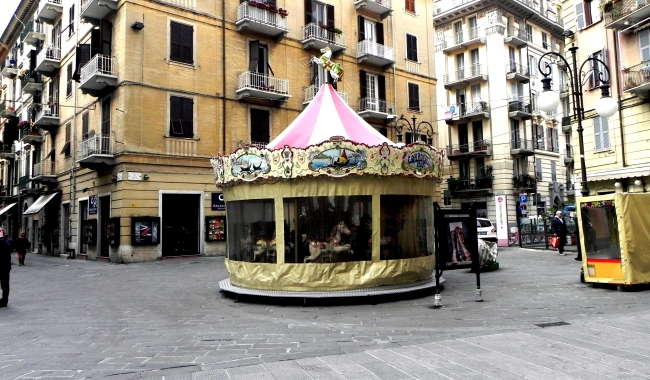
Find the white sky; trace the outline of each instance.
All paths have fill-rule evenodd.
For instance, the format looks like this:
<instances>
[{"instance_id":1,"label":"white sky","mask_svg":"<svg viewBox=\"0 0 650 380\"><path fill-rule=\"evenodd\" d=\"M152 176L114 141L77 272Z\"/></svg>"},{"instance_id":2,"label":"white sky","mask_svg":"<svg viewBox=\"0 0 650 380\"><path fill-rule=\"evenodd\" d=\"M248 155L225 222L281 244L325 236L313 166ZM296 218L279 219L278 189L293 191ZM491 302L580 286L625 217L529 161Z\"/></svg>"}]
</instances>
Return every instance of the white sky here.
<instances>
[{"instance_id":1,"label":"white sky","mask_svg":"<svg viewBox=\"0 0 650 380\"><path fill-rule=\"evenodd\" d=\"M0 0L0 36L4 32L7 26L20 2L20 0Z\"/></svg>"}]
</instances>

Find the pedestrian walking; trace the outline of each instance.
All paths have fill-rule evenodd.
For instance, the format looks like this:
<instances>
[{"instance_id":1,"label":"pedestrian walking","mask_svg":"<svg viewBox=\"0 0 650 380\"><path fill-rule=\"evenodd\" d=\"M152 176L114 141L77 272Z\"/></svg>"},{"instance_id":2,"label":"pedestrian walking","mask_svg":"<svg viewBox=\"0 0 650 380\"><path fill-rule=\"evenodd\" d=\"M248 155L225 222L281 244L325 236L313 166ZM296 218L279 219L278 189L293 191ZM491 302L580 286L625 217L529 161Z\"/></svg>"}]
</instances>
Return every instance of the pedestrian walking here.
<instances>
[{"instance_id":1,"label":"pedestrian walking","mask_svg":"<svg viewBox=\"0 0 650 380\"><path fill-rule=\"evenodd\" d=\"M562 211L557 211L555 216L551 224L551 230L558 239L558 244L559 243L558 247L559 255L565 256L564 249L566 243L567 235L568 231L564 220Z\"/></svg>"},{"instance_id":2,"label":"pedestrian walking","mask_svg":"<svg viewBox=\"0 0 650 380\"><path fill-rule=\"evenodd\" d=\"M18 255L19 262L19 266L25 265L25 256L31 245L31 243L26 236L25 232L21 232L17 238L14 243L14 247Z\"/></svg>"},{"instance_id":3,"label":"pedestrian walking","mask_svg":"<svg viewBox=\"0 0 650 380\"><path fill-rule=\"evenodd\" d=\"M0 286L2 290L2 297L0 300L0 307L6 307L8 303L9 289L9 282L11 266L11 252L13 251L11 239L5 235L4 229L0 226Z\"/></svg>"}]
</instances>

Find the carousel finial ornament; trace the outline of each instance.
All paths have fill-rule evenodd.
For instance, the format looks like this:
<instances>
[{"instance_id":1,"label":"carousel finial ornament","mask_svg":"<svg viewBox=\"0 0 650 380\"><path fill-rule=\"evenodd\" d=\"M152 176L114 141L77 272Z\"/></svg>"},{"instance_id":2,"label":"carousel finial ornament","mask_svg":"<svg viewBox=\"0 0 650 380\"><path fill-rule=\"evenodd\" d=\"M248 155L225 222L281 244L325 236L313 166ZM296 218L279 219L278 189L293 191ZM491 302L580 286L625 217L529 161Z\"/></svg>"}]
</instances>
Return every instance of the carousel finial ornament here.
<instances>
[{"instance_id":1,"label":"carousel finial ornament","mask_svg":"<svg viewBox=\"0 0 650 380\"><path fill-rule=\"evenodd\" d=\"M312 56L310 61L310 65L314 63L322 67L326 70L328 70L335 82L339 82L344 73L344 72L340 64L331 61L332 51L328 46L320 50L322 54L321 57Z\"/></svg>"}]
</instances>

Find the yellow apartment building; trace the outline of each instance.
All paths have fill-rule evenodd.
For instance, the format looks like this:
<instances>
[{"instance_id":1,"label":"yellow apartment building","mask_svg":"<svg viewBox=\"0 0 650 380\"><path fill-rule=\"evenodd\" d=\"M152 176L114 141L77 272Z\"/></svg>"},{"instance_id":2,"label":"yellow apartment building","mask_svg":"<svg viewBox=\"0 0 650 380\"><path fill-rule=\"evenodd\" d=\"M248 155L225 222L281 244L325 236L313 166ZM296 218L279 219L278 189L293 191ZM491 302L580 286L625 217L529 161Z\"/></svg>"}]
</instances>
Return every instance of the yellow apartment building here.
<instances>
[{"instance_id":1,"label":"yellow apartment building","mask_svg":"<svg viewBox=\"0 0 650 380\"><path fill-rule=\"evenodd\" d=\"M508 230L517 227L535 233L538 217L568 201L573 192L569 191L572 172L572 149L566 129L569 105L565 67L556 65L555 60L543 55L549 52L563 52L564 45L562 13L559 5L547 1L509 0L498 2L473 0L461 2L442 0L437 2L434 14L435 38L435 62L437 77L441 82L436 91L439 117L440 144L446 146L449 163L444 199L454 207L464 208L474 204L479 216L486 217L496 224L500 245L508 245ZM544 69L548 63L555 82L552 89L561 93L562 103L558 111L549 113L539 111L536 100L541 91L542 74L539 69L540 59Z\"/></svg>"},{"instance_id":2,"label":"yellow apartment building","mask_svg":"<svg viewBox=\"0 0 650 380\"><path fill-rule=\"evenodd\" d=\"M336 86L341 97L369 123L395 141L431 140L438 145L438 131L421 122L437 123L433 53L432 3L424 1L361 0L357 1L113 0L23 0L1 37L2 90L0 108L2 131L2 184L0 218L13 235L26 230L37 252L64 255L74 251L78 258L116 262L137 262L189 255L215 255L224 253L224 208L209 161L212 156L233 151L244 144L264 145L290 124L314 97L320 85L333 81L320 67L308 64L327 47L345 72ZM418 121L410 127L394 128L400 116Z\"/></svg>"}]
</instances>

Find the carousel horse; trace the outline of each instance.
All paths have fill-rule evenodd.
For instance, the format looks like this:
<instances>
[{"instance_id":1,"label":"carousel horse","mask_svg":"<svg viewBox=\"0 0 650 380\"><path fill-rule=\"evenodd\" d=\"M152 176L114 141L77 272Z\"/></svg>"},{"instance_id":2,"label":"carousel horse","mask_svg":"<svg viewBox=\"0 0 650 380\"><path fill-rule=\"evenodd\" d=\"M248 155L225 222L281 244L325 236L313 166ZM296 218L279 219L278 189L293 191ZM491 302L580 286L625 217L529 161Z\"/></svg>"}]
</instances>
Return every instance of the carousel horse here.
<instances>
[{"instance_id":1,"label":"carousel horse","mask_svg":"<svg viewBox=\"0 0 650 380\"><path fill-rule=\"evenodd\" d=\"M334 226L329 238L325 241L311 241L309 244L309 248L310 256L305 257L304 262L313 262L319 259L319 258L324 252L328 252L328 246L329 248L329 252L338 252L336 253L347 252L353 254L350 244L341 244L341 235L350 235L350 231L345 223L341 221Z\"/></svg>"},{"instance_id":2,"label":"carousel horse","mask_svg":"<svg viewBox=\"0 0 650 380\"><path fill-rule=\"evenodd\" d=\"M332 53L330 47L326 47L320 50L323 55L320 57L312 56L312 59L310 60L310 64L314 63L322 67L330 72L330 74L334 80L336 82L340 81L342 76L343 76L344 72L340 64L332 62L331 59Z\"/></svg>"}]
</instances>

